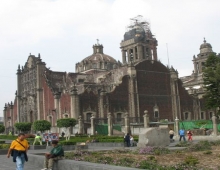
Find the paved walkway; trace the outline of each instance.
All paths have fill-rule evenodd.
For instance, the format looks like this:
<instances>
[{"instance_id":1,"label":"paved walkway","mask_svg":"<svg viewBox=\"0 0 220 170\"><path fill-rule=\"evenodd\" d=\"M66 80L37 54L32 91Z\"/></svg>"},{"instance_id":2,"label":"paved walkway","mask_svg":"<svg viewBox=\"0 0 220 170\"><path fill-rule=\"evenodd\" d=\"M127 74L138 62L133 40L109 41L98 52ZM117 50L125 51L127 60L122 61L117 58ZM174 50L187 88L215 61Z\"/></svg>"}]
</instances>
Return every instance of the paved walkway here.
<instances>
[{"instance_id":1,"label":"paved walkway","mask_svg":"<svg viewBox=\"0 0 220 170\"><path fill-rule=\"evenodd\" d=\"M11 158L7 158L6 155L0 155L0 159L1 161L0 166L0 170L15 170L16 165L15 164L12 160L12 156ZM92 151L105 150L122 149L127 148L125 149L130 149L132 150L137 148L135 147L128 147L130 148L124 147L92 147L92 146L87 150ZM35 165L30 164L29 162L25 162L25 166L24 170L30 170L28 169L35 170L40 170L40 168ZM43 150L29 150L28 153L31 154L42 153L49 152L45 149L41 149ZM174 146L180 141L176 140L167 147L172 150L173 149L184 149L182 148L178 148ZM196 143L200 141L201 140L205 140L198 137L195 137L193 141L193 143ZM213 138L208 138L208 140L213 140ZM43 165L43 162L42 163Z\"/></svg>"},{"instance_id":2,"label":"paved walkway","mask_svg":"<svg viewBox=\"0 0 220 170\"><path fill-rule=\"evenodd\" d=\"M13 161L11 156L11 158L7 158L6 155L0 155L0 159L1 161L0 166L0 170L14 170L16 169L16 165ZM38 168L38 167L27 162L25 162L25 166L24 170L40 170L40 168Z\"/></svg>"}]
</instances>

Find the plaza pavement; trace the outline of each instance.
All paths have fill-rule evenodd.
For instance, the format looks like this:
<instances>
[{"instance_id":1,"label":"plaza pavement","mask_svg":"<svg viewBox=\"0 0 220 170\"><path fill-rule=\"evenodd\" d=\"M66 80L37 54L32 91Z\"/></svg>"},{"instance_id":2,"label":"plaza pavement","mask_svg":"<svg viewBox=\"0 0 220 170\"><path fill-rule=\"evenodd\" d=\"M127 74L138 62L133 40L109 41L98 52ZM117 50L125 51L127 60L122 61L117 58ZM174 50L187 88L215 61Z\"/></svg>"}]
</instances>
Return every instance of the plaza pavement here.
<instances>
[{"instance_id":1,"label":"plaza pavement","mask_svg":"<svg viewBox=\"0 0 220 170\"><path fill-rule=\"evenodd\" d=\"M12 157L8 158L7 159L6 155L0 155L0 161L1 159L0 166L0 170L15 170L16 165L15 164L12 160ZM89 151L107 150L120 149L130 149L132 150L138 148L136 147L99 147L95 146L97 147L89 147ZM220 137L207 137L206 135L206 138L197 136L198 137L194 136L193 144L194 143L196 143L202 140L220 140ZM28 162L25 162L25 166L24 170L40 170L41 168ZM178 138L174 138L175 140L174 142L170 143L171 144L167 147L171 150L176 149L184 149L181 147L175 147L176 144L180 142L179 141ZM48 150L44 149L40 149L42 150L30 150L29 149L28 154L36 154L48 152ZM42 163L43 165L43 162Z\"/></svg>"}]
</instances>

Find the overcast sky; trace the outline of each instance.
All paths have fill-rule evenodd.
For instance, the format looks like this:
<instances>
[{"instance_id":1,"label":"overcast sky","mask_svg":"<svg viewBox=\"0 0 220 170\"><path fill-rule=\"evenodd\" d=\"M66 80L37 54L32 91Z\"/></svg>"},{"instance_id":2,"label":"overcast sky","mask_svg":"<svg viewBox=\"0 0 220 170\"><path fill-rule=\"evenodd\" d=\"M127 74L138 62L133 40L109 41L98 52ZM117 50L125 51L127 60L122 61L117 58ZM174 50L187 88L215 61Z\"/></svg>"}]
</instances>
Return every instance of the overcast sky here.
<instances>
[{"instance_id":1,"label":"overcast sky","mask_svg":"<svg viewBox=\"0 0 220 170\"><path fill-rule=\"evenodd\" d=\"M158 57L164 65L168 64L166 43L168 46L168 51L170 63L179 72L179 76L191 75L193 68L192 59L193 55L197 55L204 38L212 45L214 52L220 53L219 43L220 37L220 0L0 0L0 57L1 61L0 74L0 95L0 105L3 111L4 103L13 101L15 97L16 85L16 71L19 64L24 65L30 53L36 56L40 53L43 60L51 70L58 71L75 72L75 63L92 54L92 45L96 43L96 39L100 40L99 42L104 45L104 53L109 55L121 61L120 43L126 30L126 26L130 24L130 19L138 15L142 15L144 19L150 22L152 32L156 37L158 41ZM1 110L0 117L4 113Z\"/></svg>"}]
</instances>

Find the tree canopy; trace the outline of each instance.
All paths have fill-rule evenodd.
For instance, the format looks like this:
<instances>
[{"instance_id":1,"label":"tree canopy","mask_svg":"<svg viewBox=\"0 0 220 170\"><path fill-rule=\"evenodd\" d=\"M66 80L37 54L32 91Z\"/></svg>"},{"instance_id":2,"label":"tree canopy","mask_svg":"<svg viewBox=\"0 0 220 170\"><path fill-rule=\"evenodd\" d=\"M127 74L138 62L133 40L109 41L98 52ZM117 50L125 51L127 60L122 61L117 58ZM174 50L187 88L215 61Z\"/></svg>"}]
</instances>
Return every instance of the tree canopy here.
<instances>
[{"instance_id":1,"label":"tree canopy","mask_svg":"<svg viewBox=\"0 0 220 170\"><path fill-rule=\"evenodd\" d=\"M215 55L216 54L211 54L208 58L205 64L205 69L204 67L203 74L204 84L206 89L206 93L204 97L205 97L206 101L206 108L209 109L213 109L219 107L220 107L220 57Z\"/></svg>"},{"instance_id":2,"label":"tree canopy","mask_svg":"<svg viewBox=\"0 0 220 170\"><path fill-rule=\"evenodd\" d=\"M0 125L0 133L3 133L5 130L5 126L1 124Z\"/></svg>"},{"instance_id":3,"label":"tree canopy","mask_svg":"<svg viewBox=\"0 0 220 170\"><path fill-rule=\"evenodd\" d=\"M38 120L34 122L33 125L34 130L44 132L42 131L49 130L50 130L51 126L51 123L49 121L45 120Z\"/></svg>"},{"instance_id":4,"label":"tree canopy","mask_svg":"<svg viewBox=\"0 0 220 170\"><path fill-rule=\"evenodd\" d=\"M57 126L60 128L65 127L69 127L77 125L76 124L76 119L72 118L65 118L63 119L58 119L57 122Z\"/></svg>"},{"instance_id":5,"label":"tree canopy","mask_svg":"<svg viewBox=\"0 0 220 170\"><path fill-rule=\"evenodd\" d=\"M28 122L22 122L18 123L15 123L14 125L16 129L22 132L26 132L25 133L31 130L32 123Z\"/></svg>"}]
</instances>

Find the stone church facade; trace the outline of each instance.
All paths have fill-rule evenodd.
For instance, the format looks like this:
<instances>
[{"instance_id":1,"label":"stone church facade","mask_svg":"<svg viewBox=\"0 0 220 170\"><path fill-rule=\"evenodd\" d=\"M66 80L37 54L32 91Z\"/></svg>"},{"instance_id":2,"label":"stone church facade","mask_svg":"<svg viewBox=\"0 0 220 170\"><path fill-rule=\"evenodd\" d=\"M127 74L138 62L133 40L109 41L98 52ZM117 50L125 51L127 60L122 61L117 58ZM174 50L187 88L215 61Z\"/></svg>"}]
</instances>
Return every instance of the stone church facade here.
<instances>
[{"instance_id":1,"label":"stone church facade","mask_svg":"<svg viewBox=\"0 0 220 170\"><path fill-rule=\"evenodd\" d=\"M32 122L43 119L50 121L55 132L57 119L69 117L82 120L85 128L90 127L90 118L93 114L96 119L105 121L110 112L115 124L123 124L122 118L128 115L131 123L142 123L144 112L147 109L150 122L156 122L166 118L169 121L174 121L176 117L181 120L199 119L200 104L198 106L198 99L188 93L183 86L182 82L178 77L178 72L172 67L170 68L162 64L157 58L157 41L146 24L137 20L129 27L130 29L124 34L124 38L120 44L120 48L122 53L122 62L116 60L112 57L104 53L103 45L98 42L94 45L92 54L76 64L74 73L60 72L53 71L48 68L41 58L40 53L37 57L30 54L24 66L18 66L17 73L17 89L15 98L13 102L6 103L4 109L4 122L7 129L12 129L15 122Z\"/></svg>"},{"instance_id":2,"label":"stone church facade","mask_svg":"<svg viewBox=\"0 0 220 170\"><path fill-rule=\"evenodd\" d=\"M205 93L205 88L203 84L203 73L204 65L210 54L211 55L212 54L217 55L215 54L217 53L213 52L211 44L206 42L205 37L204 40L199 49L200 49L200 53L196 56L194 54L192 62L193 61L194 68L192 74L188 76L183 77L179 78L181 79L183 83L183 87L185 87L189 94L195 98L197 98L197 105L201 107L198 107L199 113L197 119L211 119L214 112L215 113L216 113L216 109L210 110L205 109L204 105L205 101L203 97L203 96ZM216 56L220 57L220 53Z\"/></svg>"}]
</instances>

